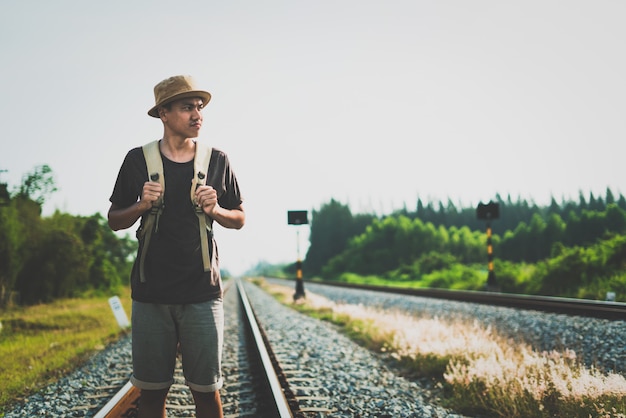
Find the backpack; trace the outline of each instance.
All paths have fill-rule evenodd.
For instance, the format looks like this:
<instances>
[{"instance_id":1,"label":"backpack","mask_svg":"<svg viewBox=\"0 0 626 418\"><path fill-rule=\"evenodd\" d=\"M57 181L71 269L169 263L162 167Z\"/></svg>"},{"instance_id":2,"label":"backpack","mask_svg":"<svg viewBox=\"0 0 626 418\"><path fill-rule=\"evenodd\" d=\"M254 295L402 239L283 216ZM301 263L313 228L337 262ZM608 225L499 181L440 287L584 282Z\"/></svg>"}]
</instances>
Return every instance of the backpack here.
<instances>
[{"instance_id":1,"label":"backpack","mask_svg":"<svg viewBox=\"0 0 626 418\"><path fill-rule=\"evenodd\" d=\"M147 166L148 176L151 181L159 182L162 187L162 192L159 198L153 205L149 213L145 214L142 226L138 232L138 238L142 247L139 258L140 281L145 283L144 262L152 233L158 233L159 219L164 207L165 181L159 144L159 140L155 140L142 147ZM212 232L211 227L211 222L201 208L196 205L195 191L198 186L206 184L212 148L195 141L196 149L194 159L194 174L190 191L190 199L198 218L200 233L201 248L205 273L211 269L211 261L209 257L209 238Z\"/></svg>"}]
</instances>

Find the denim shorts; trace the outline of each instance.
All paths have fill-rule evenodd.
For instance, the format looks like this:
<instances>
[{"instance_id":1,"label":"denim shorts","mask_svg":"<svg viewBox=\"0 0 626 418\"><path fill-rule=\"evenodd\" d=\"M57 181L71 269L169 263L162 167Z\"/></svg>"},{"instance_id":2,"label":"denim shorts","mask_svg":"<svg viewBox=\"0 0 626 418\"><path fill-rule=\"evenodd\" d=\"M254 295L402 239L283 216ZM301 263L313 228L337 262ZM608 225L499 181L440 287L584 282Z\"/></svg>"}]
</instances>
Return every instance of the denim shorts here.
<instances>
[{"instance_id":1,"label":"denim shorts","mask_svg":"<svg viewBox=\"0 0 626 418\"><path fill-rule=\"evenodd\" d=\"M187 386L198 392L213 392L222 388L221 359L222 355L224 322L223 302L221 298L201 303L178 305L163 305L132 301L132 349L133 371L131 382L140 389L156 390L169 388L173 382L178 346L180 342L183 372Z\"/></svg>"}]
</instances>

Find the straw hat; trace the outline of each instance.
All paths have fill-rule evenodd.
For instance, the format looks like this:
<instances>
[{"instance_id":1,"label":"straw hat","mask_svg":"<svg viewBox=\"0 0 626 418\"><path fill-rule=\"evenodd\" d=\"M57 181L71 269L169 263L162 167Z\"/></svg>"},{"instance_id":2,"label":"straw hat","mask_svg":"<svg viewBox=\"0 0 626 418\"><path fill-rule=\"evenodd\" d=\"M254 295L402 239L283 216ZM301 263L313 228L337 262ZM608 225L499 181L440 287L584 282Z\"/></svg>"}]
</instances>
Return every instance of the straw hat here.
<instances>
[{"instance_id":1,"label":"straw hat","mask_svg":"<svg viewBox=\"0 0 626 418\"><path fill-rule=\"evenodd\" d=\"M191 76L181 75L171 77L160 82L154 88L155 102L155 106L148 111L148 115L158 118L158 108L163 105L175 100L191 97L201 97L205 105L210 101L211 95L209 92L197 89L194 81Z\"/></svg>"}]
</instances>

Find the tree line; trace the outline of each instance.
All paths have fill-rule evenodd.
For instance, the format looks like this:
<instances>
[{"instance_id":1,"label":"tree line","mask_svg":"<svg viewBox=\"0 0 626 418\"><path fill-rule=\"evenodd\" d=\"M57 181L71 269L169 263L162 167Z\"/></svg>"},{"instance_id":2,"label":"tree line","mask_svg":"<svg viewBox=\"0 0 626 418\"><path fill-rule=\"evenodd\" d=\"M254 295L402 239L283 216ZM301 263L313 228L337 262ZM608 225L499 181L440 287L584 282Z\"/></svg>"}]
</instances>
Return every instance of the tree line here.
<instances>
[{"instance_id":1,"label":"tree line","mask_svg":"<svg viewBox=\"0 0 626 418\"><path fill-rule=\"evenodd\" d=\"M485 222L477 219L476 208L454 206L450 200L445 204L424 204L419 198L414 210L402 209L387 215L353 214L348 206L332 199L313 212L310 227L310 245L303 263L304 277L320 276L329 279L374 275L383 279L408 281L420 286L479 289L486 283L486 245ZM542 207L526 200L496 197L495 201L500 207L500 217L491 222L498 284L504 292L599 298L609 289L626 296L626 200L621 194L616 198L608 188L604 197L579 195L579 201L552 200L550 205ZM43 164L24 176L20 185L10 192L6 184L0 183L0 308L10 302L31 304L96 292L111 292L127 282L137 246L135 239L117 236L100 214L77 216L57 211L50 217L41 217L42 207L48 196L56 191L52 170ZM262 266L264 270L276 270L276 266ZM295 271L295 264L286 270Z\"/></svg>"},{"instance_id":2,"label":"tree line","mask_svg":"<svg viewBox=\"0 0 626 418\"><path fill-rule=\"evenodd\" d=\"M41 165L23 177L21 185L11 192L6 184L0 184L0 308L9 303L32 304L52 301L58 298L79 296L91 292L109 292L126 283L132 263L132 257L136 251L136 242L126 237L119 237L109 228L106 220L99 214L88 216L75 216L57 211L50 217L41 217L42 207L48 196L56 191L53 173L49 166Z\"/></svg>"},{"instance_id":3,"label":"tree line","mask_svg":"<svg viewBox=\"0 0 626 418\"><path fill-rule=\"evenodd\" d=\"M304 277L322 276L327 279L337 279L352 274L363 276L371 275L392 280L413 281L422 286L475 289L483 288L486 280L487 240L484 221L477 219L476 208L458 208L449 201L447 205L424 204L419 198L415 210L402 209L389 215L352 214L348 206L333 199L312 212L309 249L303 262ZM554 199L545 208L521 199L514 202L510 197L505 200L497 195L495 201L500 207L500 218L490 221L493 231L492 242L496 259L498 285L505 292L599 298L604 298L606 291L613 290L626 295L626 200L621 194L617 199L608 188L604 197L597 197L591 194L586 198L581 192L577 202L562 200L560 204Z\"/></svg>"}]
</instances>

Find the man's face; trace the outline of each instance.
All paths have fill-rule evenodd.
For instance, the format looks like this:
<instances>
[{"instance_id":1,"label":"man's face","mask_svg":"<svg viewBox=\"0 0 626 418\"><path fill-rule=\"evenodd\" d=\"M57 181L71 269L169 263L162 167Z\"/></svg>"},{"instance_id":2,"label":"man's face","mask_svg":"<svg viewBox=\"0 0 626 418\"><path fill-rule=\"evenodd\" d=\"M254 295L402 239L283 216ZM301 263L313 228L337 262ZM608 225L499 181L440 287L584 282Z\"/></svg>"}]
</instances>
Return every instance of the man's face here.
<instances>
[{"instance_id":1,"label":"man's face","mask_svg":"<svg viewBox=\"0 0 626 418\"><path fill-rule=\"evenodd\" d=\"M186 98L172 102L169 110L165 108L162 108L160 115L167 128L172 134L180 136L184 138L194 138L198 136L203 120L202 111L204 104L201 98Z\"/></svg>"}]
</instances>

